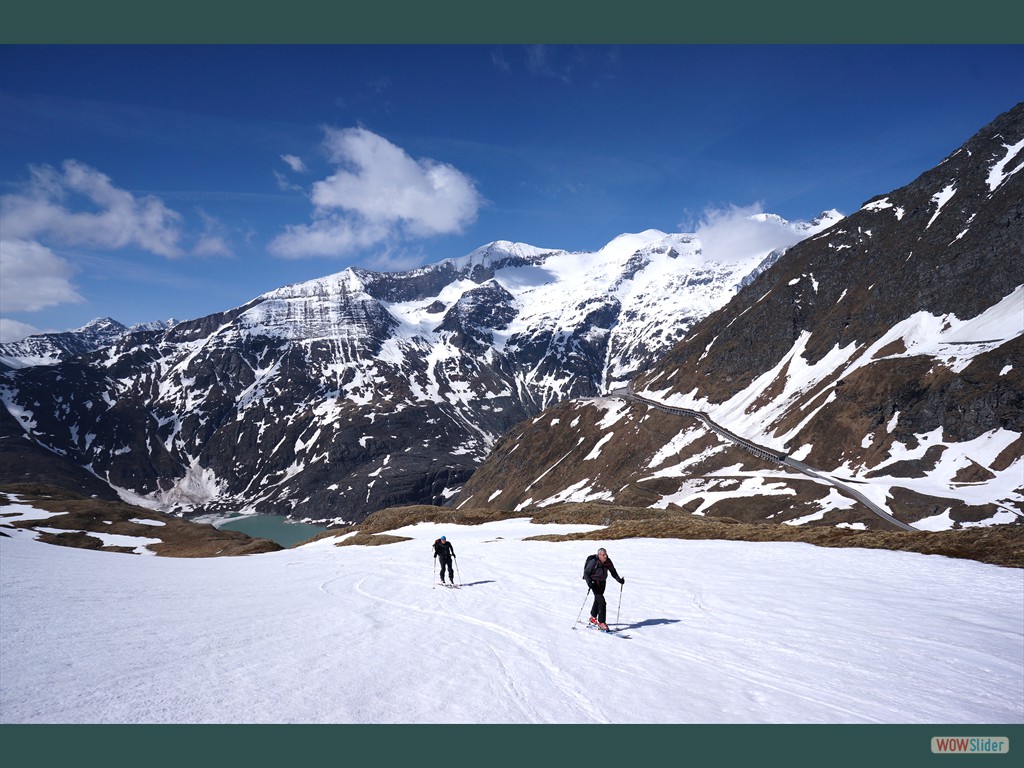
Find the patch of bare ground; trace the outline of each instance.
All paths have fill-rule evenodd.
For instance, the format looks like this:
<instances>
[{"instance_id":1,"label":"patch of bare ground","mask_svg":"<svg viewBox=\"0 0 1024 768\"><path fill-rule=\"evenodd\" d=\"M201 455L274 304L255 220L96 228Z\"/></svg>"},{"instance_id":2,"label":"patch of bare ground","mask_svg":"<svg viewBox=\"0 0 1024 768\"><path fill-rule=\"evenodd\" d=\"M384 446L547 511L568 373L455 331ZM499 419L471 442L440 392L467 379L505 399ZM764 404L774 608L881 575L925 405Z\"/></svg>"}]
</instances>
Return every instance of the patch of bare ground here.
<instances>
[{"instance_id":1,"label":"patch of bare ground","mask_svg":"<svg viewBox=\"0 0 1024 768\"><path fill-rule=\"evenodd\" d=\"M375 546L412 540L410 537L399 536L383 533L367 533L358 531L353 535L348 537L336 544L336 546L348 546L352 545L365 546Z\"/></svg>"},{"instance_id":2,"label":"patch of bare ground","mask_svg":"<svg viewBox=\"0 0 1024 768\"><path fill-rule=\"evenodd\" d=\"M35 530L39 541L57 545L116 552L134 552L134 546L104 546L102 539L91 534L112 534L149 539L159 539L160 543L147 544L147 548L159 556L193 558L246 555L281 550L282 546L270 540L253 538L241 532L221 530L212 525L193 522L145 508L120 502L81 496L67 490L35 483L19 483L0 486L0 504L12 504L16 499L54 515L43 520L7 521L0 515L0 534L4 527Z\"/></svg>"},{"instance_id":3,"label":"patch of bare ground","mask_svg":"<svg viewBox=\"0 0 1024 768\"><path fill-rule=\"evenodd\" d=\"M881 360L890 357L905 354L907 349L904 339L900 338L894 340L885 346L876 351L872 357L873 360Z\"/></svg>"},{"instance_id":4,"label":"patch of bare ground","mask_svg":"<svg viewBox=\"0 0 1024 768\"><path fill-rule=\"evenodd\" d=\"M983 483L995 479L996 475L992 472L971 459L968 459L968 465L961 468L953 478L953 484L964 484Z\"/></svg>"},{"instance_id":5,"label":"patch of bare ground","mask_svg":"<svg viewBox=\"0 0 1024 768\"><path fill-rule=\"evenodd\" d=\"M881 531L864 531L828 526L794 526L771 523L747 523L726 517L709 518L690 515L678 511L628 507L597 503L571 503L517 512L479 509L460 510L423 506L388 509L370 515L361 524L331 530L316 537L323 538L355 531L372 539L378 534L418 522L473 525L505 519L529 517L535 523L579 524L604 526L601 530L566 534L541 534L528 538L537 541L610 540L636 538L664 538L766 542L801 542L823 547L853 547L932 554L971 560L1005 567L1024 568L1024 525L1004 525L933 532ZM385 543L381 541L355 541L353 537L341 543Z\"/></svg>"},{"instance_id":6,"label":"patch of bare ground","mask_svg":"<svg viewBox=\"0 0 1024 768\"><path fill-rule=\"evenodd\" d=\"M769 405L785 391L785 386L788 380L789 374L790 361L787 360L772 382L766 387L762 391L754 401L745 409L747 413L753 413Z\"/></svg>"},{"instance_id":7,"label":"patch of bare ground","mask_svg":"<svg viewBox=\"0 0 1024 768\"><path fill-rule=\"evenodd\" d=\"M1005 448L996 458L991 464L991 468L996 471L1003 471L1007 469L1022 455L1024 455L1024 434Z\"/></svg>"}]
</instances>

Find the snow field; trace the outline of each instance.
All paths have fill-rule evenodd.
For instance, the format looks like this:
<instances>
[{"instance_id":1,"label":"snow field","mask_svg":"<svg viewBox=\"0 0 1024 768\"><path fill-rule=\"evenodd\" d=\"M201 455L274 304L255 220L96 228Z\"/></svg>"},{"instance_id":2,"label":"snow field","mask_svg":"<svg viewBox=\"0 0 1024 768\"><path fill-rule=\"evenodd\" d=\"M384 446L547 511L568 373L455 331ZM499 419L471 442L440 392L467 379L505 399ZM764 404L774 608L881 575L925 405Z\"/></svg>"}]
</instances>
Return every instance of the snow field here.
<instances>
[{"instance_id":1,"label":"snow field","mask_svg":"<svg viewBox=\"0 0 1024 768\"><path fill-rule=\"evenodd\" d=\"M511 723L1023 723L1024 719L1024 585L1020 570L940 557L882 551L818 548L804 544L636 539L601 543L524 541L527 536L587 529L593 526L535 525L523 519L476 526L415 525L394 532L414 540L374 547L335 547L332 540L245 558L175 559L78 550L42 544L25 531L0 540L2 588L0 723ZM587 618L591 600L581 576L584 557L604 545L627 584L608 584L608 622L627 626L628 639L572 628L578 613ZM454 543L460 591L436 586L430 544L442 532Z\"/></svg>"}]
</instances>

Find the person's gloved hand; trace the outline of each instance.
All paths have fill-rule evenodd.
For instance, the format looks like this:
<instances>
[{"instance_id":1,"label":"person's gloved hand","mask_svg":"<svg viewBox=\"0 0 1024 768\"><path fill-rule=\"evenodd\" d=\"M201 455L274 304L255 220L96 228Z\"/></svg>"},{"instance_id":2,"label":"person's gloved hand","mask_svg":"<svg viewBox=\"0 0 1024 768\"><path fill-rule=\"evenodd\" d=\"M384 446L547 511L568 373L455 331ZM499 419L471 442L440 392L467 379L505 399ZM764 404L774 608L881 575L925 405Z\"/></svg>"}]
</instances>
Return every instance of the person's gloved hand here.
<instances>
[{"instance_id":1,"label":"person's gloved hand","mask_svg":"<svg viewBox=\"0 0 1024 768\"><path fill-rule=\"evenodd\" d=\"M625 578L623 577L619 579L619 581L620 585L624 585L625 581Z\"/></svg>"}]
</instances>

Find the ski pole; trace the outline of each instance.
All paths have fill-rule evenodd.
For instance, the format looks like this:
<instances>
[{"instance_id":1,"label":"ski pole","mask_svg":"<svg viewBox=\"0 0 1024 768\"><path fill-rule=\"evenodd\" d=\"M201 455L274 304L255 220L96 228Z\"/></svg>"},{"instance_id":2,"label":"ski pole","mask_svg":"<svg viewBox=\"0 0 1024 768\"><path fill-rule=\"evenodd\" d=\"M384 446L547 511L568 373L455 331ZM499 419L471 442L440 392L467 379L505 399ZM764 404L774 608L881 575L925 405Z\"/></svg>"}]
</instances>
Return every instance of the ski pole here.
<instances>
[{"instance_id":1,"label":"ski pole","mask_svg":"<svg viewBox=\"0 0 1024 768\"><path fill-rule=\"evenodd\" d=\"M620 595L616 615L616 625L620 624L619 623L619 615L621 607L622 591L624 583L620 582Z\"/></svg>"},{"instance_id":2,"label":"ski pole","mask_svg":"<svg viewBox=\"0 0 1024 768\"><path fill-rule=\"evenodd\" d=\"M581 615L591 591L591 589L588 585L588 590L576 620L572 628L574 631L576 628L576 624L578 624Z\"/></svg>"},{"instance_id":3,"label":"ski pole","mask_svg":"<svg viewBox=\"0 0 1024 768\"><path fill-rule=\"evenodd\" d=\"M433 565L431 565L432 577L432 589L436 588L437 577L435 573L433 571Z\"/></svg>"},{"instance_id":4,"label":"ski pole","mask_svg":"<svg viewBox=\"0 0 1024 768\"><path fill-rule=\"evenodd\" d=\"M456 574L458 575L459 581L460 586L464 585L463 584L457 561L457 557L453 557L453 559L455 564Z\"/></svg>"}]
</instances>

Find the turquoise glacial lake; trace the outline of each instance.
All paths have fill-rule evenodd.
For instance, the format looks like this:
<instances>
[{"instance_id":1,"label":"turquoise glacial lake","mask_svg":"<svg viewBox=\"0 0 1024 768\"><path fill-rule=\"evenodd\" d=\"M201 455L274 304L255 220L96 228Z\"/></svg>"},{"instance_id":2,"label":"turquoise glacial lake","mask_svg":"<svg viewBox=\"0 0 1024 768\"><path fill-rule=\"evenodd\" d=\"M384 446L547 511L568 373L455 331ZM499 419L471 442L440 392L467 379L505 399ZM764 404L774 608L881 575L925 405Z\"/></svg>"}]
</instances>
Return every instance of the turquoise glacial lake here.
<instances>
[{"instance_id":1,"label":"turquoise glacial lake","mask_svg":"<svg viewBox=\"0 0 1024 768\"><path fill-rule=\"evenodd\" d=\"M270 539L285 547L303 542L328 529L308 523L289 522L283 517L275 515L258 514L245 517L233 518L223 522L216 523L217 528L242 532L252 537Z\"/></svg>"}]
</instances>

